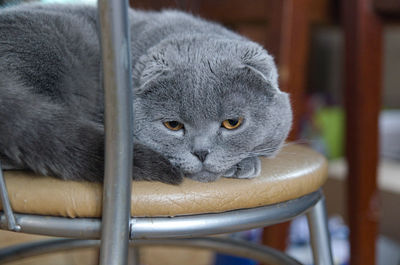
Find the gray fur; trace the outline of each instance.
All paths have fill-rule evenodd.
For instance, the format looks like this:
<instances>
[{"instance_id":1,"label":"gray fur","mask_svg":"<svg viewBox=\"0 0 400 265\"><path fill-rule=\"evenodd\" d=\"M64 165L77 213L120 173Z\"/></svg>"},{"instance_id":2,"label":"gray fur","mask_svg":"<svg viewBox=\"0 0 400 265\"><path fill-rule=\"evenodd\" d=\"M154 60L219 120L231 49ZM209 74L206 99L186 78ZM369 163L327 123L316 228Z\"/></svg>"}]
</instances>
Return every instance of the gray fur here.
<instances>
[{"instance_id":1,"label":"gray fur","mask_svg":"<svg viewBox=\"0 0 400 265\"><path fill-rule=\"evenodd\" d=\"M133 133L135 149L133 174L136 180L153 180L176 184L181 181L183 175L199 181L212 181L222 177L252 178L260 173L260 164L258 156L272 156L279 150L289 131L292 117L288 95L280 91L277 82L277 72L272 57L260 46L220 26L178 11L148 12L130 10L133 70L135 124ZM51 175L65 179L101 180L103 173L103 94L100 85L100 54L96 8L87 6L23 5L0 11L0 157L3 162L14 168L27 168L41 174ZM244 116L244 122L239 128L231 131L221 127L222 120ZM178 121L184 124L184 130L172 131L163 126L163 121ZM204 163L196 156L196 152L206 152Z\"/></svg>"}]
</instances>

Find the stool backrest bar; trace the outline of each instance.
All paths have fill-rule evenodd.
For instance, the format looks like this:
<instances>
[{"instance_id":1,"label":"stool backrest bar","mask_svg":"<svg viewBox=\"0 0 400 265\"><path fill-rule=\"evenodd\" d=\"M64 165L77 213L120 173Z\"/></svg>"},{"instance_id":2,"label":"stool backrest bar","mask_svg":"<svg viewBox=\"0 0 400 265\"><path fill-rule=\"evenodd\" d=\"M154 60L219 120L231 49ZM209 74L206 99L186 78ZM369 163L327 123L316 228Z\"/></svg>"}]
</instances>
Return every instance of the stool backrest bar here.
<instances>
[{"instance_id":1,"label":"stool backrest bar","mask_svg":"<svg viewBox=\"0 0 400 265\"><path fill-rule=\"evenodd\" d=\"M130 43L128 19L128 0L98 0L98 10L101 32L102 66L102 73L105 98L105 172L103 194L103 207L101 237L100 260L100 265L120 265L127 264L129 233L131 184L133 153L133 104L131 70Z\"/></svg>"}]
</instances>

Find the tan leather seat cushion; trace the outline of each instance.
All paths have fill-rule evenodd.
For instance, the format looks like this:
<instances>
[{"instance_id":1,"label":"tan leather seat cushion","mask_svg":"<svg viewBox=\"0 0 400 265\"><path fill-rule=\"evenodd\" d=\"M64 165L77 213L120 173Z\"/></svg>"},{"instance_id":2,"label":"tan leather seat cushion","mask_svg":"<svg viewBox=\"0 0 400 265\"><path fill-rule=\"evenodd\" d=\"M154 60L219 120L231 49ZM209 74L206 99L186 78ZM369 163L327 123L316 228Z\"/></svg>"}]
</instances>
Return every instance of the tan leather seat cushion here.
<instances>
[{"instance_id":1,"label":"tan leather seat cushion","mask_svg":"<svg viewBox=\"0 0 400 265\"><path fill-rule=\"evenodd\" d=\"M177 186L154 182L133 182L131 214L135 216L170 216L217 212L268 205L299 197L317 190L326 181L327 164L325 158L316 152L306 147L298 145L287 145L274 159L262 158L262 175L253 179L221 179L212 183L201 183L186 179L181 185ZM64 181L50 177L38 176L30 173L18 171L6 171L5 176L11 202L15 212L57 216L80 217L97 217L101 215L102 199L102 185L98 183Z\"/></svg>"}]
</instances>

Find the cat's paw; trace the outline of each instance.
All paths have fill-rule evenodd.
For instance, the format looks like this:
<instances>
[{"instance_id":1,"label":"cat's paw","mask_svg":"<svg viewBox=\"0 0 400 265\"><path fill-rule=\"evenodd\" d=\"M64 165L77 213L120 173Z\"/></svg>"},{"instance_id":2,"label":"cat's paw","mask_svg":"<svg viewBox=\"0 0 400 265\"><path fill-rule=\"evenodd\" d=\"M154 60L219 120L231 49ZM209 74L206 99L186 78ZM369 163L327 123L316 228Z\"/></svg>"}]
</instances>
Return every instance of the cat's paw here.
<instances>
[{"instance_id":1,"label":"cat's paw","mask_svg":"<svg viewBox=\"0 0 400 265\"><path fill-rule=\"evenodd\" d=\"M134 154L133 173L133 179L136 180L159 181L165 183L176 185L181 183L183 180L183 174L175 167L171 164L168 160L158 153L150 149L139 144L134 145L135 150Z\"/></svg>"},{"instance_id":2,"label":"cat's paw","mask_svg":"<svg viewBox=\"0 0 400 265\"><path fill-rule=\"evenodd\" d=\"M187 174L186 177L199 182L212 182L218 180L221 176L221 174L218 174L206 171L202 171L194 174Z\"/></svg>"},{"instance_id":3,"label":"cat's paw","mask_svg":"<svg viewBox=\"0 0 400 265\"><path fill-rule=\"evenodd\" d=\"M235 178L248 179L253 178L257 176L261 173L261 162L259 158L257 157L251 157L243 160L233 167L227 171L224 175L224 177L229 178Z\"/></svg>"}]
</instances>

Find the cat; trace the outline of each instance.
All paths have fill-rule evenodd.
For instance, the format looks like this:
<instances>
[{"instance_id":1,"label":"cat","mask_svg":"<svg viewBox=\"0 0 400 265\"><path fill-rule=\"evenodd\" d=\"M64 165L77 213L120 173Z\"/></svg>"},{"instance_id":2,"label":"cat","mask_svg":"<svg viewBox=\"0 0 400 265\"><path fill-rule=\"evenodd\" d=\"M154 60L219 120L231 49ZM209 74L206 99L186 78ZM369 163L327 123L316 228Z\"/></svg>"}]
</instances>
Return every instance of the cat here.
<instances>
[{"instance_id":1,"label":"cat","mask_svg":"<svg viewBox=\"0 0 400 265\"><path fill-rule=\"evenodd\" d=\"M219 25L180 11L166 10L160 12L142 11L129 9L134 102L134 130L132 134L134 144L133 179L179 184L184 177L203 182L215 181L221 177L250 178L259 175L261 169L259 156L272 156L278 152L286 138L291 127L292 117L289 95L279 90L277 70L271 55L259 45ZM21 168L67 180L102 181L104 160L103 93L101 85L101 65L97 11L96 7L79 5L56 5L26 4L0 10L0 160L5 168Z\"/></svg>"}]
</instances>

